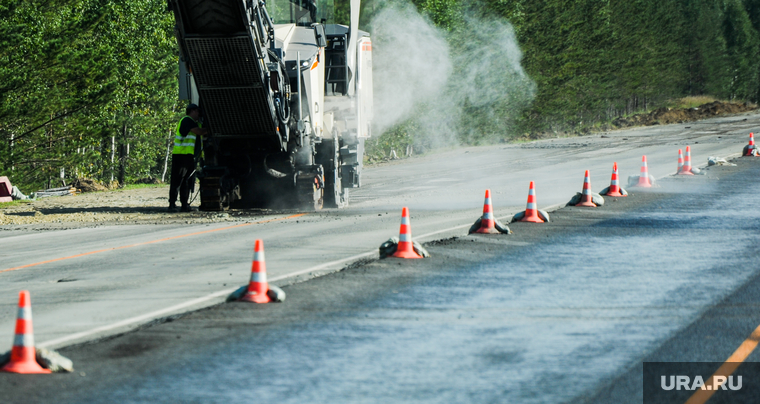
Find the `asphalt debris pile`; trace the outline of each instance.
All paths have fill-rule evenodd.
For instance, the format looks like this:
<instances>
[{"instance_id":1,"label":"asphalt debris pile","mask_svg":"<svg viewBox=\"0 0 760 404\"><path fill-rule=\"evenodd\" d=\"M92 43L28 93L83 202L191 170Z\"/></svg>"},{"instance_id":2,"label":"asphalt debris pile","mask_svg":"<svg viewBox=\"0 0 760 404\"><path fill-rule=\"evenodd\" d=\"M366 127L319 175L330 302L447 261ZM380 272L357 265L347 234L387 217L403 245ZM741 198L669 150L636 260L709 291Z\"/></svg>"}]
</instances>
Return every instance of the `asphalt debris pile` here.
<instances>
[{"instance_id":1,"label":"asphalt debris pile","mask_svg":"<svg viewBox=\"0 0 760 404\"><path fill-rule=\"evenodd\" d=\"M757 109L756 105L745 103L741 104L737 103L726 103L718 101L714 101L694 108L685 109L681 108L660 108L646 114L639 114L615 119L612 123L619 128L638 126L645 126L660 125L689 122L705 119L720 115L735 114L749 111Z\"/></svg>"},{"instance_id":2,"label":"asphalt debris pile","mask_svg":"<svg viewBox=\"0 0 760 404\"><path fill-rule=\"evenodd\" d=\"M34 193L34 197L39 198L54 197L65 196L76 195L78 192L77 188L73 187L65 186L63 187L40 190Z\"/></svg>"},{"instance_id":3,"label":"asphalt debris pile","mask_svg":"<svg viewBox=\"0 0 760 404\"><path fill-rule=\"evenodd\" d=\"M605 201L601 194L594 192L590 192L591 200L595 205L600 206L604 205ZM577 192L571 199L567 204L567 206L574 206L580 203L582 199L583 195L581 192Z\"/></svg>"},{"instance_id":4,"label":"asphalt debris pile","mask_svg":"<svg viewBox=\"0 0 760 404\"><path fill-rule=\"evenodd\" d=\"M398 248L399 238L394 236L390 238L382 244L379 248L379 254L380 258L386 258L392 256L396 252ZM412 241L413 248L415 252L419 255L424 258L429 258L430 256L429 252L419 243L416 241Z\"/></svg>"},{"instance_id":5,"label":"asphalt debris pile","mask_svg":"<svg viewBox=\"0 0 760 404\"><path fill-rule=\"evenodd\" d=\"M106 191L110 188L95 180L84 178L78 178L72 185L72 186L81 190L81 192L91 192Z\"/></svg>"},{"instance_id":6,"label":"asphalt debris pile","mask_svg":"<svg viewBox=\"0 0 760 404\"><path fill-rule=\"evenodd\" d=\"M45 369L48 369L54 373L68 373L74 371L73 362L68 358L53 350L49 350L44 348L35 348L36 356L36 362ZM10 361L11 356L11 352L9 351L4 354L0 355L0 368Z\"/></svg>"},{"instance_id":7,"label":"asphalt debris pile","mask_svg":"<svg viewBox=\"0 0 760 404\"><path fill-rule=\"evenodd\" d=\"M709 157L708 158L708 166L720 165L731 166L736 166L736 164L732 163L730 163L726 160L723 158L711 156Z\"/></svg>"}]
</instances>

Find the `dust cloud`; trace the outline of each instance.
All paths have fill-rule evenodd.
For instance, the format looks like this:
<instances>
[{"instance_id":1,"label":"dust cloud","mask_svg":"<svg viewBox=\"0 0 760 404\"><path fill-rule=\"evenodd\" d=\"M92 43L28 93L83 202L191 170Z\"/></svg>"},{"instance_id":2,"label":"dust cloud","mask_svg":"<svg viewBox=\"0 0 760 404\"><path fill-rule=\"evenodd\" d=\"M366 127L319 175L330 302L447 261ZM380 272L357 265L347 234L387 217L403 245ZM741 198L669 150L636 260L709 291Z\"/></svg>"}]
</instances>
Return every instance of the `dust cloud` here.
<instances>
[{"instance_id":1,"label":"dust cloud","mask_svg":"<svg viewBox=\"0 0 760 404\"><path fill-rule=\"evenodd\" d=\"M380 134L401 121L411 118L418 106L434 102L442 96L454 69L444 33L419 14L411 4L395 4L380 11L371 21L373 41L373 69L375 124Z\"/></svg>"},{"instance_id":2,"label":"dust cloud","mask_svg":"<svg viewBox=\"0 0 760 404\"><path fill-rule=\"evenodd\" d=\"M524 71L520 63L522 56L513 28L505 19L466 16L460 28L448 32L438 28L427 18L419 14L411 4L399 1L391 3L375 15L370 24L373 37L373 63L375 110L374 133L382 133L398 124L411 120L416 128L415 141L429 147L438 147L463 143L476 143L486 138L505 137L517 115L533 100L536 86Z\"/></svg>"}]
</instances>

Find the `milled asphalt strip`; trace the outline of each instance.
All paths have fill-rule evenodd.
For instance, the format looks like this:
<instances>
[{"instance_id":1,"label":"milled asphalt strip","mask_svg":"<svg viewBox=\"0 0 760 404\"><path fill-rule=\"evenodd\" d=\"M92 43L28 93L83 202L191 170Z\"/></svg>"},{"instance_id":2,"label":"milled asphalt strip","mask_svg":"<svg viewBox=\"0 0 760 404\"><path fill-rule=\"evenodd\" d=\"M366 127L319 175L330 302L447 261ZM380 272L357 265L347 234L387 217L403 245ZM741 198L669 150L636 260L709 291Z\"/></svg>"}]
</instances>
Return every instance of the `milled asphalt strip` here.
<instances>
[{"instance_id":1,"label":"milled asphalt strip","mask_svg":"<svg viewBox=\"0 0 760 404\"><path fill-rule=\"evenodd\" d=\"M74 334L37 344L40 348L56 348L68 343L102 333L126 327L133 327L141 323L157 319L164 315L177 312L183 309L199 305L214 299L225 297L225 301L227 296L240 288L233 288L220 291L170 307L128 319L109 325ZM271 278L268 280L274 282L296 277L307 273L319 271L341 264L354 262L363 258L378 256L377 249L363 253L322 264L299 271ZM469 228L472 224L466 224L420 235L415 238L423 239L428 237L461 229ZM542 209L551 212L564 206L564 204L555 204ZM726 157L727 159L741 156L741 153L736 153ZM496 218L500 220L513 217L513 215L507 215ZM667 175L658 179L664 178L671 175Z\"/></svg>"}]
</instances>

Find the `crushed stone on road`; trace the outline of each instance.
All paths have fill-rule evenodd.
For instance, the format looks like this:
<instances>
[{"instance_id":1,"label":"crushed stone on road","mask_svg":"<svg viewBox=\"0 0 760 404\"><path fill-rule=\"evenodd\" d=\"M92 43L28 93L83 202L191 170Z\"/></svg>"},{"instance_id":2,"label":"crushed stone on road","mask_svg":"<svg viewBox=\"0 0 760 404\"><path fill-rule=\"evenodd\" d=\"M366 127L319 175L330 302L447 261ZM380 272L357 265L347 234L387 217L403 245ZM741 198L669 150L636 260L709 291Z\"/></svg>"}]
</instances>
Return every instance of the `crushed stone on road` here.
<instances>
[{"instance_id":1,"label":"crushed stone on road","mask_svg":"<svg viewBox=\"0 0 760 404\"><path fill-rule=\"evenodd\" d=\"M136 224L173 224L188 223L195 224L242 221L254 216L259 216L263 213L276 213L272 211L255 210L220 212L195 212L173 213L167 212L169 190L167 185L126 190L89 192L73 196L56 197L11 204L7 206L0 205L0 230L15 230L19 229L38 230L56 230L107 225Z\"/></svg>"}]
</instances>

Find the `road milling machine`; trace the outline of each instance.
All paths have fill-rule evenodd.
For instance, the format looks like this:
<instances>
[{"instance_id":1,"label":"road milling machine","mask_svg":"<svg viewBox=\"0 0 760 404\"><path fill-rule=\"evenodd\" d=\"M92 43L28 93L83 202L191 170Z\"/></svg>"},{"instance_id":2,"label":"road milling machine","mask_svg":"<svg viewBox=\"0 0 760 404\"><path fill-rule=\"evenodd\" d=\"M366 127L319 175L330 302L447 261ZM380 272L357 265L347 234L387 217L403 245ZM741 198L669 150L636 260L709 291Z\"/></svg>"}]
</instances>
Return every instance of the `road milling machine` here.
<instances>
[{"instance_id":1,"label":"road milling machine","mask_svg":"<svg viewBox=\"0 0 760 404\"><path fill-rule=\"evenodd\" d=\"M201 210L216 211L234 207L254 207L316 209L346 206L350 189L360 187L365 138L369 137L372 118L372 46L369 33L358 30L359 0L351 0L350 26L328 23L335 12L330 0L239 0L169 0L168 4L176 19L175 30L180 50L180 97L201 106L202 126L211 132L202 140L202 157L199 171Z\"/></svg>"}]
</instances>

